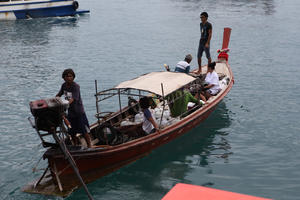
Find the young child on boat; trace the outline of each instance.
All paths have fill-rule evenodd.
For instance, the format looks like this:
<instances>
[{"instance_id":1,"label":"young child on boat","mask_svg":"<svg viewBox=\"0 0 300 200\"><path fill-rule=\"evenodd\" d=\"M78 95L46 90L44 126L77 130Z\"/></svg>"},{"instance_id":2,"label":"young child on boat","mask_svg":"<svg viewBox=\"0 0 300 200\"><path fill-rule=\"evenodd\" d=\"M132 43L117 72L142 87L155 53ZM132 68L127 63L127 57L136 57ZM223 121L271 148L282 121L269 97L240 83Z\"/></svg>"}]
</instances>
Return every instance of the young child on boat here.
<instances>
[{"instance_id":1,"label":"young child on boat","mask_svg":"<svg viewBox=\"0 0 300 200\"><path fill-rule=\"evenodd\" d=\"M144 118L142 127L144 131L145 131L147 135L155 132L159 130L159 128L157 124L152 116L152 115L149 109L150 106L149 97L142 97L139 102L142 109L143 110Z\"/></svg>"},{"instance_id":2,"label":"young child on boat","mask_svg":"<svg viewBox=\"0 0 300 200\"><path fill-rule=\"evenodd\" d=\"M89 125L84 109L82 102L80 91L80 87L75 81L74 83L75 76L75 72L71 69L67 69L62 73L62 77L65 81L62 85L60 90L56 96L60 97L65 94L65 99L69 101L69 105L67 118L71 125L71 129L70 127L69 134L71 135L72 139L75 144L78 144L79 142L76 138L76 134L78 133L83 134L84 137L86 141L89 148L91 147L91 139L89 135Z\"/></svg>"}]
</instances>

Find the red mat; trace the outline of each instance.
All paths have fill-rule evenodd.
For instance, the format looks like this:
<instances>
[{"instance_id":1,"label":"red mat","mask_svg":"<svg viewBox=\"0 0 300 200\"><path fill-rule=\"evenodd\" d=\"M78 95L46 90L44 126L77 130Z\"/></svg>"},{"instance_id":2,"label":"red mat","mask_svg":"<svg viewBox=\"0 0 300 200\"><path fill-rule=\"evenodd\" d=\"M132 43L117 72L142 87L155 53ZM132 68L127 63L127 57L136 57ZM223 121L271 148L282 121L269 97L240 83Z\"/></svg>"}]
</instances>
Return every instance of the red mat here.
<instances>
[{"instance_id":1,"label":"red mat","mask_svg":"<svg viewBox=\"0 0 300 200\"><path fill-rule=\"evenodd\" d=\"M186 184L178 183L161 199L164 200L272 200L270 199L269 199L247 195L231 192L214 189L205 187Z\"/></svg>"}]
</instances>

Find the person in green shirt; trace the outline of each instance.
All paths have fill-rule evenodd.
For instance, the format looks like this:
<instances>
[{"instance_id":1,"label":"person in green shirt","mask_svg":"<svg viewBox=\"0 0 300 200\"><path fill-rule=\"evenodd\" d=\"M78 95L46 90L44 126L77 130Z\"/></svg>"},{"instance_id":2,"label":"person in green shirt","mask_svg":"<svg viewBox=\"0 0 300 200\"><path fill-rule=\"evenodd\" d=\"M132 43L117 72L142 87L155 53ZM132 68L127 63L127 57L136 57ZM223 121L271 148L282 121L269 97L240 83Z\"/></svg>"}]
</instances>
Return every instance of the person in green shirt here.
<instances>
[{"instance_id":1,"label":"person in green shirt","mask_svg":"<svg viewBox=\"0 0 300 200\"><path fill-rule=\"evenodd\" d=\"M199 102L189 91L185 90L178 90L169 95L168 99L169 103L170 110L172 118L173 117L177 117L186 112L187 110L187 106L189 102L193 102L194 103L199 104Z\"/></svg>"}]
</instances>

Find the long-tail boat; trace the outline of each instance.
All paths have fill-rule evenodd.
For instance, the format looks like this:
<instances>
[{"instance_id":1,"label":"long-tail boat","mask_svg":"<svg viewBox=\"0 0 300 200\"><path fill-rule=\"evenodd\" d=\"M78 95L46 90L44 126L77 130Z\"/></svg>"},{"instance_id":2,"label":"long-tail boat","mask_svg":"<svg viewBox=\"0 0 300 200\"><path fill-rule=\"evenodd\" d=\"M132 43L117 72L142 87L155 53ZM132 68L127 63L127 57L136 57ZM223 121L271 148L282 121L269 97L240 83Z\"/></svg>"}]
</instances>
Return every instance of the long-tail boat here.
<instances>
[{"instance_id":1,"label":"long-tail boat","mask_svg":"<svg viewBox=\"0 0 300 200\"><path fill-rule=\"evenodd\" d=\"M85 10L79 9L79 5L78 1L74 0L0 0L0 20L6 20L29 19L34 18L51 17L74 16L78 14L89 13L89 10Z\"/></svg>"},{"instance_id":2,"label":"long-tail boat","mask_svg":"<svg viewBox=\"0 0 300 200\"><path fill-rule=\"evenodd\" d=\"M221 89L218 94L209 98L205 104L198 103L176 116L172 115L172 108L178 99L183 98L184 90L192 90L192 88L200 88L207 70L207 66L202 66L202 74L198 75L163 71L148 73L131 80L123 82L113 88L101 91L97 91L97 84L95 80L96 96L97 121L90 126L90 134L94 148L87 148L84 138L80 146L72 144L67 129L68 124L63 116L68 104L57 98L33 101L30 106L34 119L31 123L36 130L46 151L42 157L48 161L47 168L39 179L23 188L24 192L63 196L68 196L73 190L82 185L87 189L85 184L93 181L145 156L158 147L167 143L191 130L205 120L228 93L234 84L234 79L232 71L228 63L228 47L231 29L224 28L223 45L219 53L215 68L218 75ZM151 134L145 134L142 128L142 116L139 99L146 96L150 97L155 108L152 114L159 125L159 130ZM103 108L98 104L104 104Z\"/></svg>"}]
</instances>

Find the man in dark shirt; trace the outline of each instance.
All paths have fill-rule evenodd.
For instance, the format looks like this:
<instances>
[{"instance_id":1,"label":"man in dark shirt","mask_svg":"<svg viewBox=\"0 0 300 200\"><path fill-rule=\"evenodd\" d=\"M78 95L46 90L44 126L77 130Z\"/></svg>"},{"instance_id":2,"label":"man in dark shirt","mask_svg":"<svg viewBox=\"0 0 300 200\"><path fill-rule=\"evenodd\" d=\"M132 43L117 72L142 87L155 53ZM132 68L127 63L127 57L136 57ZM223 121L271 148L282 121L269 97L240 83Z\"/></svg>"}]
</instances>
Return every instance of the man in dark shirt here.
<instances>
[{"instance_id":1,"label":"man in dark shirt","mask_svg":"<svg viewBox=\"0 0 300 200\"><path fill-rule=\"evenodd\" d=\"M198 74L202 73L201 72L201 58L204 50L208 60L208 64L212 63L211 62L210 49L210 42L212 35L212 24L207 21L208 17L208 15L206 12L202 12L200 15L201 20L200 27L201 37L199 43L198 52L197 57L198 55L198 68L199 66Z\"/></svg>"},{"instance_id":2,"label":"man in dark shirt","mask_svg":"<svg viewBox=\"0 0 300 200\"><path fill-rule=\"evenodd\" d=\"M76 140L76 134L78 133L83 134L87 143L88 147L91 147L91 139L89 135L89 125L84 109L80 93L80 87L75 81L74 83L75 74L73 70L71 69L67 69L63 71L62 77L65 81L62 85L60 90L56 96L62 97L60 96L65 95L65 97L69 102L68 114L67 117L71 124L71 128L68 133L72 136L72 139L75 144L79 142L77 141Z\"/></svg>"}]
</instances>

